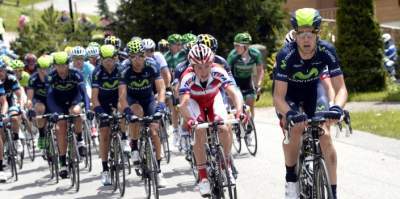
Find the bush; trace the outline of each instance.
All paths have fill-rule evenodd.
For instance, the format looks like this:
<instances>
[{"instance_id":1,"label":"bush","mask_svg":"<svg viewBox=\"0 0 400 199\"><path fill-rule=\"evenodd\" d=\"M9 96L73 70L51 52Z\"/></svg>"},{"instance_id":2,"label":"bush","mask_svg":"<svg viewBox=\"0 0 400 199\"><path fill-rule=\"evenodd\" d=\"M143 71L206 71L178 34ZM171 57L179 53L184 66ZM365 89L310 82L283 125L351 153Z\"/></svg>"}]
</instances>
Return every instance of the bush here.
<instances>
[{"instance_id":1,"label":"bush","mask_svg":"<svg viewBox=\"0 0 400 199\"><path fill-rule=\"evenodd\" d=\"M336 45L342 68L344 72L347 88L352 91L376 91L385 89L386 85L385 78L385 72L382 64L383 52L383 43L381 39L381 32L378 24L374 18L374 8L372 0L339 0L338 3L339 8L337 12L337 40Z\"/></svg>"},{"instance_id":2,"label":"bush","mask_svg":"<svg viewBox=\"0 0 400 199\"><path fill-rule=\"evenodd\" d=\"M11 47L18 55L23 56L27 53L33 53L37 55L53 52L59 50L63 50L65 46L70 45L81 45L83 46L90 42L92 29L90 29L80 26L72 33L72 23L61 23L59 19L61 15L51 6L43 12L40 20L33 22L29 23L27 27L24 28L24 30L19 32L19 37L15 41L11 43Z\"/></svg>"}]
</instances>

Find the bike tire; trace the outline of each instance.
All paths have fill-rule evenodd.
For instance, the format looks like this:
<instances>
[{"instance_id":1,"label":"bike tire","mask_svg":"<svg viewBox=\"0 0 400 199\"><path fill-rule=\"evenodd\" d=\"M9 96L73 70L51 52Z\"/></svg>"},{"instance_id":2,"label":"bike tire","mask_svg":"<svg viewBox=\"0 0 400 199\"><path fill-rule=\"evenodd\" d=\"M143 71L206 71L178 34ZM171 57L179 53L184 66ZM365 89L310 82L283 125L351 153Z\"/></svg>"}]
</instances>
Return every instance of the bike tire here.
<instances>
[{"instance_id":1,"label":"bike tire","mask_svg":"<svg viewBox=\"0 0 400 199\"><path fill-rule=\"evenodd\" d=\"M124 157L125 157L123 149L121 143L120 137L116 137L118 138L114 139L114 146L113 144L114 150L114 159L115 171L116 184L118 189L120 193L120 196L123 197L125 192L126 181L125 176L125 162Z\"/></svg>"},{"instance_id":2,"label":"bike tire","mask_svg":"<svg viewBox=\"0 0 400 199\"><path fill-rule=\"evenodd\" d=\"M15 157L17 152L14 146L14 144L11 138L11 134L8 130L7 134L8 133L7 139L8 145L8 154L9 164L11 167L11 172L13 178L14 176L15 181L18 181L18 176L17 165Z\"/></svg>"},{"instance_id":3,"label":"bike tire","mask_svg":"<svg viewBox=\"0 0 400 199\"><path fill-rule=\"evenodd\" d=\"M75 187L75 191L78 192L80 188L80 177L79 158L79 153L76 140L76 136L74 132L69 132L73 135L70 137L69 138L69 154L68 159L69 166L71 173L70 172L71 183L71 187ZM72 172L72 176L71 174Z\"/></svg>"},{"instance_id":4,"label":"bike tire","mask_svg":"<svg viewBox=\"0 0 400 199\"><path fill-rule=\"evenodd\" d=\"M48 146L52 148L49 148L49 158L51 155L51 162L48 163L51 164L53 169L54 169L52 173L53 174L55 175L56 179L56 183L60 182L59 181L59 163L58 159L59 155L58 154L58 150L57 146L56 141L54 138L54 132L51 132L49 137L47 141L49 143ZM49 159L48 157L48 161L50 161Z\"/></svg>"},{"instance_id":5,"label":"bike tire","mask_svg":"<svg viewBox=\"0 0 400 199\"><path fill-rule=\"evenodd\" d=\"M248 152L253 156L255 156L257 152L257 149L258 145L256 129L255 124L252 118L249 118L249 124L251 125L252 129L251 131L247 131L247 126L246 129L245 138L245 142ZM246 138L249 136L251 136L251 139ZM252 140L251 144L250 142L249 144L249 140Z\"/></svg>"},{"instance_id":6,"label":"bike tire","mask_svg":"<svg viewBox=\"0 0 400 199\"><path fill-rule=\"evenodd\" d=\"M315 194L316 192L316 198L319 199L332 199L334 198L333 195L327 170L325 162L322 158L318 158L316 164L316 170L314 170L315 174L315 184L314 188L316 189Z\"/></svg>"},{"instance_id":7,"label":"bike tire","mask_svg":"<svg viewBox=\"0 0 400 199\"><path fill-rule=\"evenodd\" d=\"M241 150L241 129L239 125L241 124L234 124L233 127L232 134L233 132L232 138L233 136L233 145L237 153L240 154Z\"/></svg>"}]
</instances>

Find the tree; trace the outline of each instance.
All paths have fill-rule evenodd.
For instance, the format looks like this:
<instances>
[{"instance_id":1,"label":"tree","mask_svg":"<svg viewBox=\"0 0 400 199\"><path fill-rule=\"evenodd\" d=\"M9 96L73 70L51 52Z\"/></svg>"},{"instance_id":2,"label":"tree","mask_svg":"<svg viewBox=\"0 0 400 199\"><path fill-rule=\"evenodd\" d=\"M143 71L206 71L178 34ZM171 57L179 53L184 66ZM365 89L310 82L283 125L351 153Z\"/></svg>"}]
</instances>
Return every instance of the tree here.
<instances>
[{"instance_id":1,"label":"tree","mask_svg":"<svg viewBox=\"0 0 400 199\"><path fill-rule=\"evenodd\" d=\"M338 4L339 8L337 12L337 29L338 37L336 45L342 68L344 72L347 88L354 91L375 91L384 89L386 87L385 76L385 72L382 64L383 52L383 43L381 39L381 32L378 24L374 18L374 11L373 0L338 0Z\"/></svg>"},{"instance_id":2,"label":"tree","mask_svg":"<svg viewBox=\"0 0 400 199\"><path fill-rule=\"evenodd\" d=\"M126 0L121 2L117 10L116 15L117 19L113 26L117 35L126 41L135 35L145 37L149 37L157 41L173 33L178 33L183 34L189 32L196 34L207 33L211 34L217 38L219 43L219 53L226 55L233 46L233 39L236 33L240 32L247 31L252 35L254 43L259 42L266 44L270 51L274 46L274 38L272 28L282 28L285 15L281 8L282 0L272 0L268 1L258 0L238 1L230 0L198 1L192 0L160 1L154 0L150 1L142 0Z\"/></svg>"},{"instance_id":3,"label":"tree","mask_svg":"<svg viewBox=\"0 0 400 199\"><path fill-rule=\"evenodd\" d=\"M100 16L109 16L110 14L110 13L107 2L105 1L107 0L98 0L98 8Z\"/></svg>"}]
</instances>

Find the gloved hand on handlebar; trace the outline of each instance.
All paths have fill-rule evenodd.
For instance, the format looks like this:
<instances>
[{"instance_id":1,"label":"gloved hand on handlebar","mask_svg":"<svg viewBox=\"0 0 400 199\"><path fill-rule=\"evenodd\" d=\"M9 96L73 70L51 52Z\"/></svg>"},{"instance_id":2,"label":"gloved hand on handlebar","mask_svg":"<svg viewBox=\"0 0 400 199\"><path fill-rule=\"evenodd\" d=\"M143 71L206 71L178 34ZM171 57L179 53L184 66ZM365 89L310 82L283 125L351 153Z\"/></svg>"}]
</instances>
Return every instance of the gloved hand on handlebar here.
<instances>
[{"instance_id":1,"label":"gloved hand on handlebar","mask_svg":"<svg viewBox=\"0 0 400 199\"><path fill-rule=\"evenodd\" d=\"M301 123L307 121L307 119L308 119L306 114L305 113L301 113L291 110L290 110L286 113L286 117L287 123L288 125L293 126L298 123Z\"/></svg>"}]
</instances>

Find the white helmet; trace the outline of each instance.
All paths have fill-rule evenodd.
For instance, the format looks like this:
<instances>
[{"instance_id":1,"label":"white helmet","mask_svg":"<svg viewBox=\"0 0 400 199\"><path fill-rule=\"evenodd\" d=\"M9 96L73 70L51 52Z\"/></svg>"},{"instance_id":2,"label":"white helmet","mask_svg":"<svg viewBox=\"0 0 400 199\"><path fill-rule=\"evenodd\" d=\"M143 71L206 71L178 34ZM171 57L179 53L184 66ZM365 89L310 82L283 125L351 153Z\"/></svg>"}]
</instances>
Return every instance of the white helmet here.
<instances>
[{"instance_id":1,"label":"white helmet","mask_svg":"<svg viewBox=\"0 0 400 199\"><path fill-rule=\"evenodd\" d=\"M142 45L145 51L146 50L155 49L156 45L154 41L152 39L148 38L147 39L143 39L142 41Z\"/></svg>"},{"instance_id":2,"label":"white helmet","mask_svg":"<svg viewBox=\"0 0 400 199\"><path fill-rule=\"evenodd\" d=\"M385 43L389 41L391 39L391 35L387 33L386 33L382 35L383 40Z\"/></svg>"},{"instance_id":3,"label":"white helmet","mask_svg":"<svg viewBox=\"0 0 400 199\"><path fill-rule=\"evenodd\" d=\"M188 54L188 59L191 65L192 64L202 64L209 63L214 61L214 54L210 48L203 44L197 44L192 47Z\"/></svg>"},{"instance_id":4,"label":"white helmet","mask_svg":"<svg viewBox=\"0 0 400 199\"><path fill-rule=\"evenodd\" d=\"M294 34L295 30L293 29L291 30L287 33L285 37L285 41L284 43L285 45L291 42L294 42L295 41Z\"/></svg>"},{"instance_id":5,"label":"white helmet","mask_svg":"<svg viewBox=\"0 0 400 199\"><path fill-rule=\"evenodd\" d=\"M100 53L99 50L99 48L95 46L90 46L86 48L86 52L88 57L98 57Z\"/></svg>"},{"instance_id":6,"label":"white helmet","mask_svg":"<svg viewBox=\"0 0 400 199\"><path fill-rule=\"evenodd\" d=\"M84 48L80 46L76 46L72 49L71 54L71 56L74 57L86 57L86 52L85 48Z\"/></svg>"}]
</instances>

